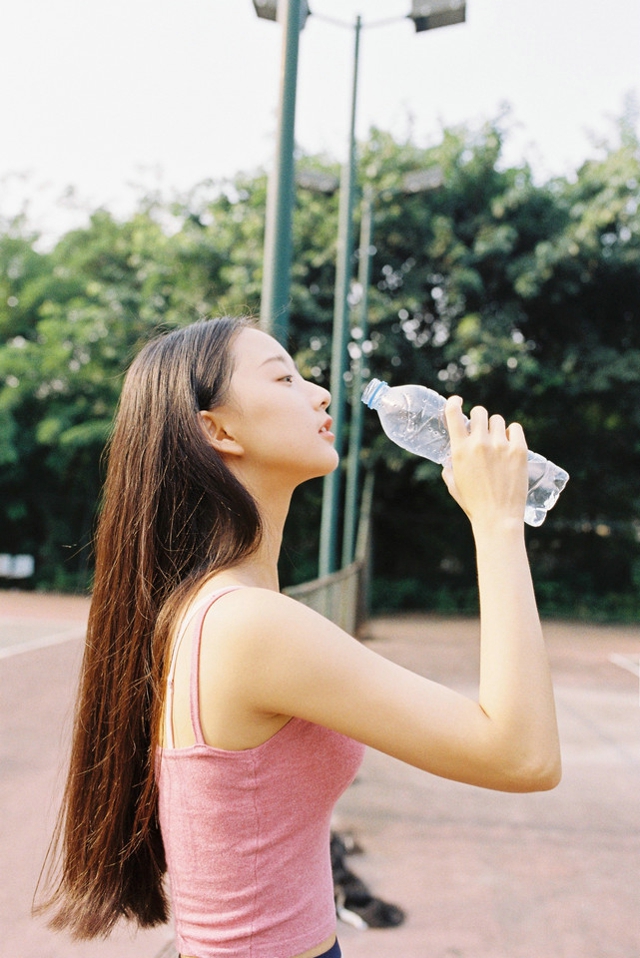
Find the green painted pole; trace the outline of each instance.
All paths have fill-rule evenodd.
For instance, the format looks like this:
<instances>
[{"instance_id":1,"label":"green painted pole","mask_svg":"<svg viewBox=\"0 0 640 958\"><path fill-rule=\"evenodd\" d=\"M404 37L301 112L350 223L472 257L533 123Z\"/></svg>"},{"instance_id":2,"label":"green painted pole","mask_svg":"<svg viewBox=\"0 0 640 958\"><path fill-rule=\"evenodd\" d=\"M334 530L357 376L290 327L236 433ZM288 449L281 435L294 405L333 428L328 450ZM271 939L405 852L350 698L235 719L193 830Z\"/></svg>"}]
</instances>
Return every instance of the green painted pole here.
<instances>
[{"instance_id":1,"label":"green painted pole","mask_svg":"<svg viewBox=\"0 0 640 958\"><path fill-rule=\"evenodd\" d=\"M300 0L278 0L282 5L283 36L281 65L278 127L274 167L268 182L260 318L261 327L286 346L288 339L290 283L290 272L292 252L292 219L294 199L294 136L300 18Z\"/></svg>"},{"instance_id":2,"label":"green painted pole","mask_svg":"<svg viewBox=\"0 0 640 958\"><path fill-rule=\"evenodd\" d=\"M330 385L332 397L331 410L336 451L341 455L344 442L344 426L346 401L346 387L344 376L346 370L347 340L349 317L349 296L352 268L353 240L353 206L355 189L356 161L355 127L356 115L361 18L357 17L355 27L354 61L348 157L341 174L333 332ZM324 479L320 540L319 575L326 575L336 570L337 560L337 547L341 478L340 467Z\"/></svg>"},{"instance_id":3,"label":"green painted pole","mask_svg":"<svg viewBox=\"0 0 640 958\"><path fill-rule=\"evenodd\" d=\"M359 263L358 280L361 292L358 314L360 352L354 359L352 364L351 419L345 500L345 514L343 536L342 566L345 567L354 561L358 519L359 477L363 427L363 405L361 401L364 360L362 346L368 337L368 295L370 282L372 250L373 191L370 186L365 189L362 203L361 226L359 246Z\"/></svg>"}]
</instances>

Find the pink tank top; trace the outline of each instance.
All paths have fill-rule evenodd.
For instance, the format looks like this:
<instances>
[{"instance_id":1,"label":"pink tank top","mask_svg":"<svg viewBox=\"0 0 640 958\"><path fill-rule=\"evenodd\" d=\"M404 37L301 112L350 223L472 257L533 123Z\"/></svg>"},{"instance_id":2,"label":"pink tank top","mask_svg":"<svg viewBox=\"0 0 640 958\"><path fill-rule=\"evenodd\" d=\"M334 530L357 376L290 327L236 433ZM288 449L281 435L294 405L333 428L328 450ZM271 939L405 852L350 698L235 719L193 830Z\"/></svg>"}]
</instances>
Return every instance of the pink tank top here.
<instances>
[{"instance_id":1,"label":"pink tank top","mask_svg":"<svg viewBox=\"0 0 640 958\"><path fill-rule=\"evenodd\" d=\"M198 612L194 626L191 673L191 715L196 744L185 748L164 747L158 751L159 818L165 850L178 949L182 954L202 958L290 958L322 942L336 930L329 842L331 814L336 800L353 780L363 758L364 746L345 736L295 717L261 746L241 751L229 751L209 746L204 741L199 713L198 671L202 624L212 602L232 589L217 591ZM167 714L171 714L174 670L179 637L175 646L168 691Z\"/></svg>"}]
</instances>

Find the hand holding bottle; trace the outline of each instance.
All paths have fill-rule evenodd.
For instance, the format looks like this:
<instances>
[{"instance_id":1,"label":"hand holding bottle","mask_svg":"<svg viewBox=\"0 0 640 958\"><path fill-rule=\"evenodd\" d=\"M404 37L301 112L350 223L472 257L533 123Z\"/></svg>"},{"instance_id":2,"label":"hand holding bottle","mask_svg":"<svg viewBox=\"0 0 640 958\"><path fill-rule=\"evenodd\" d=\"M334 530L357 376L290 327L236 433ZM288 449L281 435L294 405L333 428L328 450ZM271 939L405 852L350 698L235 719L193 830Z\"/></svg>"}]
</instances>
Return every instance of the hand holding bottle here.
<instances>
[{"instance_id":1,"label":"hand holding bottle","mask_svg":"<svg viewBox=\"0 0 640 958\"><path fill-rule=\"evenodd\" d=\"M441 464L446 464L450 456L450 439L444 412L446 399L427 387L412 384L390 388L387 383L373 378L364 391L362 401L369 407L377 410L385 433L400 446L416 454ZM542 525L548 511L556 502L569 477L566 471L535 452L528 451L527 456L528 492L524 516L524 521L533 526ZM469 428L469 421L464 415L465 428Z\"/></svg>"},{"instance_id":2,"label":"hand holding bottle","mask_svg":"<svg viewBox=\"0 0 640 958\"><path fill-rule=\"evenodd\" d=\"M473 408L468 420L462 412L462 400L456 396L447 400L444 412L451 445L451 454L444 467L443 477L451 495L466 513L473 525L484 524L493 526L505 523L516 526L523 524L528 485L527 447L522 427L517 422L507 426L500 415L489 416L485 408L478 406Z\"/></svg>"}]
</instances>

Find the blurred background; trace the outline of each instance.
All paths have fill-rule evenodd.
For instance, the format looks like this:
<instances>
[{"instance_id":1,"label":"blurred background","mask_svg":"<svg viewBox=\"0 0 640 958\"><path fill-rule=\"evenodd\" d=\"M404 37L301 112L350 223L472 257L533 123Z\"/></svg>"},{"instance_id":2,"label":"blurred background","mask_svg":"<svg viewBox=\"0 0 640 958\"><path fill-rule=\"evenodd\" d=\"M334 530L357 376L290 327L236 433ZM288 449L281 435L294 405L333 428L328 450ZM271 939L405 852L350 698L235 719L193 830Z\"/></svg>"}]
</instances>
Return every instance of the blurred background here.
<instances>
[{"instance_id":1,"label":"blurred background","mask_svg":"<svg viewBox=\"0 0 640 958\"><path fill-rule=\"evenodd\" d=\"M300 35L295 136L296 158L287 342L306 376L331 386L341 168L348 155L355 16L362 14L355 137L352 247L348 262L344 384L374 376L393 383L420 382L523 421L531 447L569 470L571 481L544 525L527 533L542 612L600 619L634 619L639 611L640 535L637 479L640 463L640 7L635 0L566 0L562 5L546 0L470 0L464 24L418 33L407 0L314 0ZM0 586L87 593L91 580L91 536L102 477L101 458L126 364L150 335L209 315L260 311L268 175L274 167L283 25L260 18L250 0L122 1L24 0L5 13L3 29L0 184ZM356 448L361 477L374 476L370 597L375 609L475 610L475 571L470 533L439 479L440 468L402 452L385 438L373 413L365 413L363 438ZM282 560L282 585L305 582L317 575L322 483L301 488L294 503ZM355 428L356 397L344 421L345 464ZM371 214L371 233L362 241L363 210Z\"/></svg>"},{"instance_id":2,"label":"blurred background","mask_svg":"<svg viewBox=\"0 0 640 958\"><path fill-rule=\"evenodd\" d=\"M523 421L530 446L569 471L571 479L543 525L526 532L554 678L563 753L564 780L554 792L515 796L468 788L420 773L372 750L338 809L336 827L354 832L365 850L352 867L382 899L401 905L408 917L400 928L362 931L341 922L339 935L352 958L440 956L638 958L638 840L637 817L640 533L640 3L629 0L401 0L299 0L304 26L296 36L297 70L293 70L289 23L266 20L274 0L23 0L3 11L0 75L0 854L0 958L175 958L170 926L138 933L121 926L108 941L75 942L31 917L31 902L59 803L91 588L91 541L103 476L103 456L125 369L142 343L161 331L222 313L250 313L275 326L306 376L331 388L343 459L341 472L297 490L281 556L281 585L331 616L398 663L474 696L478 669L476 567L468 523L446 493L438 466L393 446L358 396L369 377L426 385ZM464 23L423 22L445 6Z\"/></svg>"}]
</instances>

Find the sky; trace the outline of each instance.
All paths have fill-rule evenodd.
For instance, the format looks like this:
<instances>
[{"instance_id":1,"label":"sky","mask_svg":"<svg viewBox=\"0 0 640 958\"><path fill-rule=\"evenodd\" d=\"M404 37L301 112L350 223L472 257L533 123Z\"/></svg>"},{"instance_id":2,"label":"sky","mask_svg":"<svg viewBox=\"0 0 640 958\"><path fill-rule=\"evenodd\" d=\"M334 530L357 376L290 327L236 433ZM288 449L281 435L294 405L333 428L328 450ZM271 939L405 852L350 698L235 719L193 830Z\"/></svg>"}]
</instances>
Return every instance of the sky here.
<instances>
[{"instance_id":1,"label":"sky","mask_svg":"<svg viewBox=\"0 0 640 958\"><path fill-rule=\"evenodd\" d=\"M86 220L87 212L101 206L126 216L142 193L187 191L206 178L220 179L272 166L277 117L282 29L279 24L257 18L251 0L15 0L3 10L0 84L0 218L25 209L31 222L49 238ZM311 14L300 37L296 137L301 149L343 159L346 154L355 16L362 15L357 132L362 139L372 124L424 147L438 141L443 127L461 124L477 126L509 109L505 163L530 162L539 180L573 173L586 158L597 155L599 141L616 142L616 120L632 102L640 109L640 0L467 0L467 23L418 34L407 16L411 0L309 0ZM343 27L322 17L344 20Z\"/></svg>"}]
</instances>

